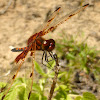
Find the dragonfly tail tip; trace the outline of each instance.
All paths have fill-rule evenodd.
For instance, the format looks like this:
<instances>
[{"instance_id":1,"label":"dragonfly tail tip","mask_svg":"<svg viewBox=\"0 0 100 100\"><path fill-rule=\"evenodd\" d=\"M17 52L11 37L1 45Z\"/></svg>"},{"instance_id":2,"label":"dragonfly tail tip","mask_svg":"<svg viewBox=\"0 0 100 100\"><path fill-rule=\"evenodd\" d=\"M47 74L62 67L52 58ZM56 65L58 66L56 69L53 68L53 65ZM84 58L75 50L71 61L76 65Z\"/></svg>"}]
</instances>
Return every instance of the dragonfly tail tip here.
<instances>
[{"instance_id":1,"label":"dragonfly tail tip","mask_svg":"<svg viewBox=\"0 0 100 100\"><path fill-rule=\"evenodd\" d=\"M89 2L88 4L86 4L82 7L85 7L89 5Z\"/></svg>"}]
</instances>

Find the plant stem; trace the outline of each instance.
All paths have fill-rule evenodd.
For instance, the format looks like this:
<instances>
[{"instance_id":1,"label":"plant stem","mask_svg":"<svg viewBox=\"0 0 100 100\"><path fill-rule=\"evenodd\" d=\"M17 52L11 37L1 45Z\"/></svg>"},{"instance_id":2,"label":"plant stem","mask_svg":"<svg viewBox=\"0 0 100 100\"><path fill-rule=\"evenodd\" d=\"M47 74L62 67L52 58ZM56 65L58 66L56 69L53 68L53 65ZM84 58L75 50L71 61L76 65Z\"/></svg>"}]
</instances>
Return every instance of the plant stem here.
<instances>
[{"instance_id":1,"label":"plant stem","mask_svg":"<svg viewBox=\"0 0 100 100\"><path fill-rule=\"evenodd\" d=\"M53 82L51 86L50 92L48 98L48 100L51 100L53 95L54 91L57 81L59 71L59 67L58 58L56 54L55 55L55 63L56 61L55 70L55 75L53 79Z\"/></svg>"}]
</instances>

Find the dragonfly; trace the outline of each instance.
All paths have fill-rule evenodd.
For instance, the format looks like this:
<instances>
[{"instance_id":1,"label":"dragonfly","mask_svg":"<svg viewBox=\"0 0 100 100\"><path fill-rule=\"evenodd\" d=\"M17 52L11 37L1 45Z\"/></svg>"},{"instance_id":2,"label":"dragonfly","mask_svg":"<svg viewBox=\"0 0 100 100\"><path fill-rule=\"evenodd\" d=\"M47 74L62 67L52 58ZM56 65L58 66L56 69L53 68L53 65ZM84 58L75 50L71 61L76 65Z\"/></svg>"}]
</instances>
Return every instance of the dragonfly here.
<instances>
[{"instance_id":1,"label":"dragonfly","mask_svg":"<svg viewBox=\"0 0 100 100\"><path fill-rule=\"evenodd\" d=\"M62 19L57 21L57 22L54 21L57 17L59 13L62 8L60 7L55 10L51 15L47 21L43 26L42 24L42 27L40 31L35 33L34 35L30 36L30 37L27 42L27 46L22 48L12 48L11 51L14 52L22 52L14 59L16 60L14 60L17 65L19 63L18 67L16 68L18 68L14 75L13 74L12 79L9 87L7 87L7 89L5 86L4 90L6 88L6 91L2 97L1 100L5 100L4 99L11 88L15 79L16 78L19 71L20 70L23 63L26 57L29 52L32 54L30 54L32 57L32 71L31 71L29 76L31 80L30 91L28 96L28 100L30 99L30 96L32 92L33 79L34 77L33 78L34 74L34 68L35 52L36 50L40 50L43 51L42 59L42 63L44 58L46 62L48 62L48 58L47 53L48 52L52 59L55 59L55 54L52 52L55 47L55 41L52 39L50 39L46 40L46 39L41 36L43 36L47 34L57 28L57 27L65 22L72 17L77 14L81 11L85 9L89 4L86 4L84 5L80 7L79 7L70 13L62 17ZM3 90L3 89L1 90L2 92Z\"/></svg>"}]
</instances>

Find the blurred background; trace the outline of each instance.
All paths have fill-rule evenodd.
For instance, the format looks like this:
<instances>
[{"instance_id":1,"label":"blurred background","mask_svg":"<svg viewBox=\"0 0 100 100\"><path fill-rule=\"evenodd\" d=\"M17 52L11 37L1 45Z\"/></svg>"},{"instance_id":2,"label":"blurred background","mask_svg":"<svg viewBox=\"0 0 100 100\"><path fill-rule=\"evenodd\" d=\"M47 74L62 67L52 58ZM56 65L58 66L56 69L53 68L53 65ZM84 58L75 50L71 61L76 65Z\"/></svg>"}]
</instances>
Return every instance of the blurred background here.
<instances>
[{"instance_id":1,"label":"blurred background","mask_svg":"<svg viewBox=\"0 0 100 100\"><path fill-rule=\"evenodd\" d=\"M76 89L72 90L80 94L84 92L85 91L90 91L93 93L100 99L99 93L100 93L99 87L99 83L100 81L98 77L99 72L97 72L96 76L94 74L94 66L98 69L96 70L100 71L98 67L99 67L98 61L97 60L99 59L99 55L100 54L96 55L98 51L99 52L100 48L99 43L100 45L100 0L0 0L0 74L6 73L7 71L13 67L14 67L13 62L16 57L19 53L15 53L10 51L9 46L20 47L24 47L27 45L27 41L29 37L35 33L43 23L45 23L48 18L48 14L49 16L57 7L61 6L63 9L62 15L58 15L61 16L68 13L69 13L78 7L83 5L89 3L89 6L84 10L70 19L66 22L61 25L52 32L51 32L44 36L45 39L48 39L53 38L56 42L56 47L54 51L54 52L58 54L62 68L62 73L66 68L66 72L69 71L70 67L68 66L74 66L81 65L85 66L80 69L78 67L74 67L74 69L75 70L71 69L74 74L75 75L70 77L75 77L71 83L75 85L76 87L74 87ZM74 61L77 62L82 58L77 57L78 60L74 60L77 59L72 57L76 57L81 50L81 49L84 51L79 45L80 44L84 49L85 47L85 54L89 51L92 51L92 55L90 52L86 55L83 54L82 57L86 57L87 58L84 65L83 62L80 64L77 63L73 64ZM36 54L36 60L42 67L41 63L42 53L37 51ZM31 58L28 56L23 68L29 66L31 66ZM81 76L82 78L82 84L77 86L77 82L76 77L80 78ZM94 65L90 66L87 69L87 65L85 64L94 64ZM96 65L94 63L94 59L97 58L96 60L98 65ZM80 49L78 52L76 49L76 48ZM99 82L94 82L94 80L97 80ZM78 89L81 91L76 91L78 86ZM71 51L71 55L66 55L69 53L70 54ZM96 77L98 78L94 79L94 75ZM89 83L86 81L90 79ZM77 81L81 84L80 80ZM91 62L90 61L89 63L90 59L92 59ZM93 51L89 48L92 48ZM73 52L76 50L77 52ZM91 68L93 68L92 72Z\"/></svg>"}]
</instances>

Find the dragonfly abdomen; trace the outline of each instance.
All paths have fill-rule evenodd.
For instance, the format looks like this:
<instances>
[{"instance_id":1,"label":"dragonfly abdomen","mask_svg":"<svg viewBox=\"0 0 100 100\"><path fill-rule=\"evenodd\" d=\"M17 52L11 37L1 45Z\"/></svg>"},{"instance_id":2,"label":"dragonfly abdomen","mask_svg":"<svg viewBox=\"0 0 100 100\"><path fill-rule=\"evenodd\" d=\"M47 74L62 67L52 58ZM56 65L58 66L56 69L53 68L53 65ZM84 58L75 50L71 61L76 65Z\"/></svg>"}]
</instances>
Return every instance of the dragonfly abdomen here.
<instances>
[{"instance_id":1,"label":"dragonfly abdomen","mask_svg":"<svg viewBox=\"0 0 100 100\"><path fill-rule=\"evenodd\" d=\"M18 52L23 51L27 49L27 47L23 47L25 48L14 48L10 50L13 52Z\"/></svg>"}]
</instances>

